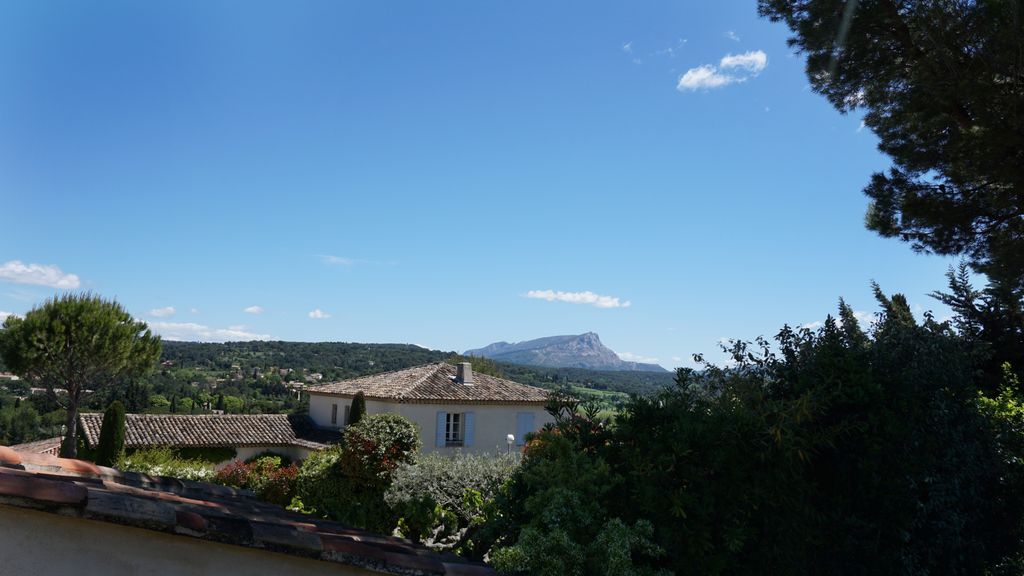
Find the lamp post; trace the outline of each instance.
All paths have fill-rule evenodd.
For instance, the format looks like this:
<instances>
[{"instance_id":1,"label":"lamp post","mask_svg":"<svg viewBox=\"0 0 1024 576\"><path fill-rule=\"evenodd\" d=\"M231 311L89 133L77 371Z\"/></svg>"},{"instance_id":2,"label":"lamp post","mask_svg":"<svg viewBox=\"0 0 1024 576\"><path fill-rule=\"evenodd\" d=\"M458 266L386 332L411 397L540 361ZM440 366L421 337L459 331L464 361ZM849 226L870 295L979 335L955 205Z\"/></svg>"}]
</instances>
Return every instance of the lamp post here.
<instances>
[{"instance_id":1,"label":"lamp post","mask_svg":"<svg viewBox=\"0 0 1024 576\"><path fill-rule=\"evenodd\" d=\"M507 455L510 455L512 446L515 441L515 436L512 434L508 434L506 438L507 446Z\"/></svg>"}]
</instances>

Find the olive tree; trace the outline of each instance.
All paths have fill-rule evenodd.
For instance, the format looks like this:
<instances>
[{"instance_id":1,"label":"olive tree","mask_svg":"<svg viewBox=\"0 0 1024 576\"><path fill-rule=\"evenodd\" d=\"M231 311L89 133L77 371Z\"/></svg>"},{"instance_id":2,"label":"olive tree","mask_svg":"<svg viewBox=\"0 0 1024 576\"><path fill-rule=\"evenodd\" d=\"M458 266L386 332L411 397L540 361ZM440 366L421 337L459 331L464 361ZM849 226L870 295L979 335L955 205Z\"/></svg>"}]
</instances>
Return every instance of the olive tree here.
<instances>
[{"instance_id":1,"label":"olive tree","mask_svg":"<svg viewBox=\"0 0 1024 576\"><path fill-rule=\"evenodd\" d=\"M89 293L68 293L50 299L26 313L24 317L8 316L0 333L0 355L9 369L28 381L47 389L49 394L67 411L65 436L61 449L61 456L75 457L78 407L87 390L97 390L121 379L141 376L153 369L161 351L160 338L152 334L145 323L134 319L120 304ZM56 394L58 388L63 388L67 394Z\"/></svg>"}]
</instances>

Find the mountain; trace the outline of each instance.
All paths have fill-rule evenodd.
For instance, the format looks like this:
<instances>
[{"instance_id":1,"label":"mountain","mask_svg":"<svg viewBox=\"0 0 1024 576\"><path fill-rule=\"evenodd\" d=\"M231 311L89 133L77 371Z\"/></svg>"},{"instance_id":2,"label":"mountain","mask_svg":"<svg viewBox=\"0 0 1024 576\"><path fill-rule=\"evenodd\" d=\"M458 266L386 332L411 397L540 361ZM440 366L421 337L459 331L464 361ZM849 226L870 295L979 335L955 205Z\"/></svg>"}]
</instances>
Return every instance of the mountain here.
<instances>
[{"instance_id":1,"label":"mountain","mask_svg":"<svg viewBox=\"0 0 1024 576\"><path fill-rule=\"evenodd\" d=\"M602 344L598 335L592 332L579 335L551 336L517 343L498 342L479 349L467 350L464 354L468 356L478 356L509 363L549 367L582 368L596 370L664 372L664 368L658 365L624 361L614 352Z\"/></svg>"}]
</instances>

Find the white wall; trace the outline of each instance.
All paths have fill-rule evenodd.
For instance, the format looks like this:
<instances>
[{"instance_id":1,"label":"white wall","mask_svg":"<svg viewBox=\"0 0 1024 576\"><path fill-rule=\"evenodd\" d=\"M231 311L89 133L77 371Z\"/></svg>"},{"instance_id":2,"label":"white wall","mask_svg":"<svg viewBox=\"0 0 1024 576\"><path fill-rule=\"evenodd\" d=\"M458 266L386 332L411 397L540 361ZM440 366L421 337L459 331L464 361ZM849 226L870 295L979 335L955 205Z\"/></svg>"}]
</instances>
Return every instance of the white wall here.
<instances>
[{"instance_id":1,"label":"white wall","mask_svg":"<svg viewBox=\"0 0 1024 576\"><path fill-rule=\"evenodd\" d=\"M106 576L169 576L222 575L261 576L269 574L301 574L305 576L371 576L379 573L337 563L321 561L138 528L0 505L0 575L44 574L58 576L80 576L94 574Z\"/></svg>"},{"instance_id":2,"label":"white wall","mask_svg":"<svg viewBox=\"0 0 1024 576\"><path fill-rule=\"evenodd\" d=\"M419 426L423 452L439 452L452 453L459 450L473 453L498 452L504 453L507 449L506 434L516 434L517 413L533 413L534 432L553 419L540 405L492 405L391 403L374 400L366 400L368 414L387 412L398 413ZM459 448L436 447L437 415L438 411L463 413L474 412L474 432L472 445ZM351 399L339 396L310 394L310 416L319 426L330 427L331 404L338 404L338 429L343 422L345 407L351 403ZM517 438L517 444L511 448L518 451L521 439Z\"/></svg>"}]
</instances>

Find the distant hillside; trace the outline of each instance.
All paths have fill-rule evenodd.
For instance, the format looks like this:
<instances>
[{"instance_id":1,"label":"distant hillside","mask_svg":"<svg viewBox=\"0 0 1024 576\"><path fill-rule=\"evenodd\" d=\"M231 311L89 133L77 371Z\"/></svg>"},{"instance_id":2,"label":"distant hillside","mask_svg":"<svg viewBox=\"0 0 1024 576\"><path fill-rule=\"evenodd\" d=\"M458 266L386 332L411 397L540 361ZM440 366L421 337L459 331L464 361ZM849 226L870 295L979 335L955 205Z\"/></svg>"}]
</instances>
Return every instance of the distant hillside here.
<instances>
[{"instance_id":1,"label":"distant hillside","mask_svg":"<svg viewBox=\"0 0 1024 576\"><path fill-rule=\"evenodd\" d=\"M464 355L489 358L501 362L534 366L561 368L581 368L591 370L614 371L653 372L668 373L666 369L658 365L624 361L614 352L602 344L598 335L592 332L579 335L553 336L518 343L498 342L479 349L467 350Z\"/></svg>"},{"instance_id":2,"label":"distant hillside","mask_svg":"<svg viewBox=\"0 0 1024 576\"><path fill-rule=\"evenodd\" d=\"M564 368L531 366L498 362L496 366L503 377L520 383L553 389L567 386L585 388L593 390L618 392L648 396L674 384L675 373L667 371L656 372L650 371L601 371L576 368Z\"/></svg>"},{"instance_id":3,"label":"distant hillside","mask_svg":"<svg viewBox=\"0 0 1024 576\"><path fill-rule=\"evenodd\" d=\"M216 371L226 371L235 366L247 374L256 369L262 372L272 368L302 370L308 373L321 373L325 381L337 380L400 369L444 360L454 353L427 349L407 344L374 344L331 342L306 343L302 342L262 341L215 343L164 341L161 361L170 362L172 366L198 368Z\"/></svg>"}]
</instances>

